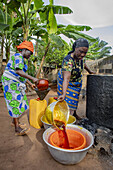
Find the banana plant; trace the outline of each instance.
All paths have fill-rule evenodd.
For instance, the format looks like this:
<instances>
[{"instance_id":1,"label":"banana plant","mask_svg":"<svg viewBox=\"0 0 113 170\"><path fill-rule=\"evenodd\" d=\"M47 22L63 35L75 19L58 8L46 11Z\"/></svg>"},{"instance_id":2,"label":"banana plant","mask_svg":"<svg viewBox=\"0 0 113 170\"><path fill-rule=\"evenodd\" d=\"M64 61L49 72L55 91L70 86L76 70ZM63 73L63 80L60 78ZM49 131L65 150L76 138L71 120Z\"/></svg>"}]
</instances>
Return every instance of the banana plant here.
<instances>
[{"instance_id":1,"label":"banana plant","mask_svg":"<svg viewBox=\"0 0 113 170\"><path fill-rule=\"evenodd\" d=\"M37 12L40 13L41 19L42 22L42 18L45 18L47 25L47 29L49 33L50 34L55 32L57 30L53 29L56 28L56 17L55 19L54 13L58 13L62 14L65 13L71 13L72 11L68 7L56 6L52 5L53 3L54 2L50 1L50 4L46 6L42 5L45 3L41 0L38 0L38 3L36 0L32 1L34 0L9 0L11 1L3 0L5 1L0 0L0 1L4 3L8 10L8 12L14 11L17 15L17 20L15 26L13 26L13 28L18 27L17 31L16 29L15 29L12 35L13 37L19 33L21 33L22 35L22 30L23 28L23 40L27 40L29 36L30 24L32 23L32 19L35 15L36 18L36 14ZM48 38L45 40L48 41L47 47L45 51L45 56L48 50L49 44ZM16 38L13 38L14 46L17 42ZM20 41L22 40L22 36L16 36ZM8 31L6 37L6 39L12 37L10 36L8 37L7 35ZM38 24L37 22L36 26ZM47 16L46 18L44 17ZM53 22L54 24L51 23ZM53 10L54 12L53 14ZM19 26L20 24L20 28Z\"/></svg>"},{"instance_id":2,"label":"banana plant","mask_svg":"<svg viewBox=\"0 0 113 170\"><path fill-rule=\"evenodd\" d=\"M63 42L63 47L57 45L55 41L51 41L49 49L47 55L45 59L45 65L48 65L50 67L61 67L62 61L64 57L65 56L67 55L69 51L71 51L70 47L69 46L67 42L66 44L66 42L62 40ZM39 43L38 50L38 64L40 60L41 62L41 57L43 53L44 55L43 47L44 49L44 46L40 44Z\"/></svg>"},{"instance_id":3,"label":"banana plant","mask_svg":"<svg viewBox=\"0 0 113 170\"><path fill-rule=\"evenodd\" d=\"M45 3L41 0L23 0L10 0L10 2L5 1L6 4L8 8L9 9L17 13L18 17L19 15L22 22L23 34L24 38L22 39L27 40L29 34L29 30L32 17L38 12L40 14L41 18L41 20L46 20L47 24L47 29L49 34L54 33L57 31L57 26L56 19L54 14L65 14L72 13L72 10L67 7L57 6L53 5L53 1L51 0L50 0L50 4L45 6L43 4ZM45 53L45 54L47 53L50 42L48 41L47 47ZM34 1L34 6L33 4Z\"/></svg>"},{"instance_id":4,"label":"banana plant","mask_svg":"<svg viewBox=\"0 0 113 170\"><path fill-rule=\"evenodd\" d=\"M48 33L49 40L56 41L57 44L57 41L59 46L59 43L62 47L63 46L63 42L60 36L60 34L63 34L69 38L73 38L75 40L79 38L87 38L90 42L94 41L96 40L92 37L87 35L80 32L78 31L82 31L86 30L87 31L91 29L91 27L87 26L76 26L68 25L67 27L63 25L58 26L56 20L55 14L65 14L72 13L72 10L67 7L57 6L53 5L53 0L50 0L50 5L47 5L45 8L45 12L42 14L40 11L40 17L42 22L45 21L46 21L46 26ZM43 62L45 58L45 54L44 57L42 59L41 66L40 64L39 71L40 71L42 66L42 62ZM47 51L47 48L46 49ZM39 73L38 74L39 76Z\"/></svg>"},{"instance_id":5,"label":"banana plant","mask_svg":"<svg viewBox=\"0 0 113 170\"><path fill-rule=\"evenodd\" d=\"M82 25L84 26L76 25L70 25L66 26L62 25L59 25L58 28L59 28L57 32L57 35L62 34L69 38L74 39L72 40L77 40L79 38L85 38L90 42L95 42L96 40L96 39L86 34L82 33L82 31L88 31L92 29L90 26L86 26Z\"/></svg>"},{"instance_id":6,"label":"banana plant","mask_svg":"<svg viewBox=\"0 0 113 170\"><path fill-rule=\"evenodd\" d=\"M23 30L22 32L22 27L19 31L17 28L18 27L12 27L14 26L16 21L15 17L15 13L11 11L8 10L10 9L8 9L6 4L4 3L3 5L0 1L0 29L1 43L0 41L1 47L0 62L0 71L2 70L2 63L1 65L3 58L3 48L5 48L6 63L8 61L10 54L10 49L13 43L14 42L18 39L18 35L21 34L22 34ZM1 76L2 72L0 72L0 74ZM20 41L20 38L19 39Z\"/></svg>"},{"instance_id":7,"label":"banana plant","mask_svg":"<svg viewBox=\"0 0 113 170\"><path fill-rule=\"evenodd\" d=\"M41 21L42 22L44 22L46 26L45 27L47 30L46 39L47 45L45 49L45 53L42 59L39 69L38 68L37 78L39 77L41 69L43 65L44 60L47 54L51 40L56 40L57 42L60 41L60 43L58 44L63 45L62 41L60 37L60 36L55 35L55 34L57 31L57 24L55 14L67 14L72 13L72 10L70 8L62 6L57 6L53 5L53 0L49 0L50 4L45 6L43 9L44 9L42 14L42 11L39 12L39 13ZM37 8L41 7L42 3L41 5L35 2L37 2L36 0L34 1L35 3L36 8ZM39 33L39 32L40 31L36 32Z\"/></svg>"},{"instance_id":8,"label":"banana plant","mask_svg":"<svg viewBox=\"0 0 113 170\"><path fill-rule=\"evenodd\" d=\"M45 8L44 6L45 10L44 13L40 12L39 13L41 21L41 22L45 22L46 20L47 29L49 34L52 34L57 32L57 23L56 19L55 14L71 14L73 12L70 8L63 6L54 5L53 2L53 0L49 0L49 2L50 4L45 6Z\"/></svg>"},{"instance_id":9,"label":"banana plant","mask_svg":"<svg viewBox=\"0 0 113 170\"><path fill-rule=\"evenodd\" d=\"M45 6L42 4L44 4L42 0L39 0L37 3L37 0L31 1L33 0L14 0L16 1L11 0L8 4L6 1L6 5L8 6L8 9L15 11L19 19L17 19L17 23L15 23L15 27L18 27L18 29L13 32L13 36L18 35L18 32L22 33L22 27L23 29L23 35L24 39L27 39L31 37L29 36L36 35L38 39L38 37L41 37L47 45L45 49L45 55L43 56L42 63L40 66L41 67L43 63L45 57L49 48L49 45L51 40L54 41L61 46L63 45L63 42L60 36L60 34L63 34L70 38L73 38L75 41L79 36L79 38L82 37L89 39L92 41L94 41L94 39L92 37L85 35L77 31L83 31L84 29L88 30L91 29L90 27L86 26L73 26L69 25L66 27L67 26L62 26L58 27L57 24L55 14L67 14L72 13L72 10L70 8L62 6L57 6L53 5L53 0L49 0L50 4ZM46 33L42 33L44 32L44 28L43 31L41 27L40 31L37 25L37 24L41 24L41 22L45 23L45 25ZM36 18L37 22L35 22L35 33L33 32L34 30L32 26L33 17ZM36 16L37 11L39 13L40 17L40 23ZM22 41L22 37L18 36L18 40ZM13 41L15 40L13 37ZM15 44L18 42L14 42ZM37 39L36 44L38 41ZM13 27L14 29L14 24ZM34 5L33 3L34 1Z\"/></svg>"},{"instance_id":10,"label":"banana plant","mask_svg":"<svg viewBox=\"0 0 113 170\"><path fill-rule=\"evenodd\" d=\"M108 44L108 43L104 41L99 39L100 38L96 38L96 42L91 42L89 48L87 55L86 54L86 59L92 59L93 60L102 58L106 56L106 57L110 56L110 50L113 48L111 46L107 46Z\"/></svg>"},{"instance_id":11,"label":"banana plant","mask_svg":"<svg viewBox=\"0 0 113 170\"><path fill-rule=\"evenodd\" d=\"M1 48L0 53L0 78L2 74L2 64L3 56L3 52L4 38L4 29L5 29L10 25L6 24L5 25L4 18L3 6L0 2L0 44Z\"/></svg>"},{"instance_id":12,"label":"banana plant","mask_svg":"<svg viewBox=\"0 0 113 170\"><path fill-rule=\"evenodd\" d=\"M45 6L43 4L45 3L41 0L14 0L10 0L10 2L8 3L6 3L9 9L16 12L18 16L20 16L22 23L23 30L24 34L24 41L26 38L26 41L29 34L29 30L31 22L32 17L37 13L39 13L42 19L47 20L48 29L49 33L54 33L57 26L56 19L54 15L55 12L55 14L59 13L63 14L64 13L72 13L72 10L69 8L68 7L56 6L53 5L53 1L51 0L50 0L50 4Z\"/></svg>"},{"instance_id":13,"label":"banana plant","mask_svg":"<svg viewBox=\"0 0 113 170\"><path fill-rule=\"evenodd\" d=\"M7 7L7 5L4 5L2 10L1 8L0 11L0 15L4 16L2 17L3 19L0 18L0 22L3 21L1 22L6 23L4 24L8 26L3 29L5 30L1 30L1 35L4 36L4 40L3 38L4 43L3 46L5 47L6 55L6 60L8 60L10 53L10 47L13 42L17 39L18 35L22 33L22 28L20 28L20 30L16 28L18 27L14 27L16 21L14 12L10 11L10 13Z\"/></svg>"},{"instance_id":14,"label":"banana plant","mask_svg":"<svg viewBox=\"0 0 113 170\"><path fill-rule=\"evenodd\" d=\"M27 38L29 34L30 22L33 15L34 15L36 14L32 12L34 8L34 4L31 4L35 1L31 0L12 0L8 1L4 1L4 2L8 9L8 12L11 11L15 12L17 16L17 20L19 23L21 28L22 26L23 30L23 39L26 40L27 40ZM38 2L41 1L43 0L38 0ZM39 10L35 11L38 12L38 11ZM19 21L18 19L19 17ZM1 1L3 0L0 0Z\"/></svg>"},{"instance_id":15,"label":"banana plant","mask_svg":"<svg viewBox=\"0 0 113 170\"><path fill-rule=\"evenodd\" d=\"M7 13L7 7L4 11L4 7L0 2L0 29L1 43L0 41L1 46L0 59L0 78L2 74L2 66L3 54L4 50L3 52L4 44L5 43L6 47L5 45L6 53L6 57L8 55L8 51L7 38L7 31L4 31L9 28L9 25L11 22L9 15ZM6 41L4 41L5 38Z\"/></svg>"}]
</instances>

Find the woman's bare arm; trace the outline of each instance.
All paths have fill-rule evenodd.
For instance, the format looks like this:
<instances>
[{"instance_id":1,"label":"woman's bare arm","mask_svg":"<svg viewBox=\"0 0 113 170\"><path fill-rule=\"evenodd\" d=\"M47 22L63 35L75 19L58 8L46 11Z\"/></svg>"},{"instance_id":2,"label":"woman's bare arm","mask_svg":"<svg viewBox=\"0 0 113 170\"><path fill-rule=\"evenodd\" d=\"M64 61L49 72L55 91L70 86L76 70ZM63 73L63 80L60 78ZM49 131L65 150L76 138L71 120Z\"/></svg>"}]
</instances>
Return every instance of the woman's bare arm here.
<instances>
[{"instance_id":1,"label":"woman's bare arm","mask_svg":"<svg viewBox=\"0 0 113 170\"><path fill-rule=\"evenodd\" d=\"M84 69L90 74L95 74L95 72L90 69L87 65L88 64L84 63Z\"/></svg>"},{"instance_id":2,"label":"woman's bare arm","mask_svg":"<svg viewBox=\"0 0 113 170\"><path fill-rule=\"evenodd\" d=\"M38 84L38 79L31 76L26 73L22 70L20 69L16 69L16 73L22 77L32 80L34 84L35 83Z\"/></svg>"},{"instance_id":3,"label":"woman's bare arm","mask_svg":"<svg viewBox=\"0 0 113 170\"><path fill-rule=\"evenodd\" d=\"M71 75L71 72L68 71L64 71L63 74L63 80L62 91L62 95L59 96L58 100L64 100L66 95L66 93L70 79Z\"/></svg>"}]
</instances>

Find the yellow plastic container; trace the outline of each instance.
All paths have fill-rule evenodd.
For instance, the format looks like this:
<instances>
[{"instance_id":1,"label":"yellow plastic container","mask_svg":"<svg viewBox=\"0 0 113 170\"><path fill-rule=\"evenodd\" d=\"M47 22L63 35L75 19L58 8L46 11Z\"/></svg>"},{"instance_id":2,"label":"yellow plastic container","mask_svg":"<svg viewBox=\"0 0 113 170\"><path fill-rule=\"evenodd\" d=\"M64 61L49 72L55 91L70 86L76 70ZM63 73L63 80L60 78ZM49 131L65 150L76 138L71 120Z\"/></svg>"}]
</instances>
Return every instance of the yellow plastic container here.
<instances>
[{"instance_id":1,"label":"yellow plastic container","mask_svg":"<svg viewBox=\"0 0 113 170\"><path fill-rule=\"evenodd\" d=\"M49 123L49 124L53 124L58 127L59 127L63 124L64 124L66 125L69 118L69 109L68 105L66 101L57 101L55 102L51 102L53 103L49 104L45 112L45 114L46 118Z\"/></svg>"},{"instance_id":2,"label":"yellow plastic container","mask_svg":"<svg viewBox=\"0 0 113 170\"><path fill-rule=\"evenodd\" d=\"M55 97L50 97L48 100L48 105L52 103L57 101L57 100L53 98Z\"/></svg>"},{"instance_id":3,"label":"yellow plastic container","mask_svg":"<svg viewBox=\"0 0 113 170\"><path fill-rule=\"evenodd\" d=\"M44 100L40 100L38 101L35 99L31 99L29 105L29 121L31 126L33 126L33 127L38 129L42 127L42 125L43 125L41 121L41 117L45 114L45 111L47 107L47 102L44 98Z\"/></svg>"}]
</instances>

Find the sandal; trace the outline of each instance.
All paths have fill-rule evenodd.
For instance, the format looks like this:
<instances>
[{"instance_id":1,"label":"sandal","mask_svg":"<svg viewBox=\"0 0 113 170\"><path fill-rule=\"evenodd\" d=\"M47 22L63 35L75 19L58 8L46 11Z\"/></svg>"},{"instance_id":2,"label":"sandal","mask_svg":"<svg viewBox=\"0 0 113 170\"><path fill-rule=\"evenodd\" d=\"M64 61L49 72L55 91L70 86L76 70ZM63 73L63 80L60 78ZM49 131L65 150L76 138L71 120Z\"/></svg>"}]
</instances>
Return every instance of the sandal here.
<instances>
[{"instance_id":1,"label":"sandal","mask_svg":"<svg viewBox=\"0 0 113 170\"><path fill-rule=\"evenodd\" d=\"M16 132L15 135L18 136L22 136L26 135L26 133L31 129L29 128L24 128L26 129L22 129L20 132Z\"/></svg>"},{"instance_id":2,"label":"sandal","mask_svg":"<svg viewBox=\"0 0 113 170\"><path fill-rule=\"evenodd\" d=\"M19 126L22 128L24 128L26 125L27 124L21 123L19 121ZM11 122L11 126L14 127L15 126L13 122Z\"/></svg>"}]
</instances>

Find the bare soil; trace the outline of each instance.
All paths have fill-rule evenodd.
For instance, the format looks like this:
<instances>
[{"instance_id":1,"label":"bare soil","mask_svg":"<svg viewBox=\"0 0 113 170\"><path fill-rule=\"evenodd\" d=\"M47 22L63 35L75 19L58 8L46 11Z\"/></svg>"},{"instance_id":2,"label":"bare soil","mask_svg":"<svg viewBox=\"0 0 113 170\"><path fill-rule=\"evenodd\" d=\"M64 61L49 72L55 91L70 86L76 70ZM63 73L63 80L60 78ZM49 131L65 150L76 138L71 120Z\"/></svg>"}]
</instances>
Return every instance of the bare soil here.
<instances>
[{"instance_id":1,"label":"bare soil","mask_svg":"<svg viewBox=\"0 0 113 170\"><path fill-rule=\"evenodd\" d=\"M79 163L75 165L63 165L55 161L51 155L50 154L46 145L43 140L42 135L44 131L44 128L38 129L36 129L30 126L28 122L27 113L20 119L21 121L22 122L27 124L27 127L30 127L30 130L26 136L15 136L14 128L10 125L12 120L9 116L5 102L4 97L0 97L0 170L38 170L36 169L45 170L58 170L56 169L63 170L65 167L65 170L76 170L74 169L81 170L110 170L113 168L112 165L107 156L103 156L101 155L92 147L89 151L84 159ZM80 98L79 104L77 112L81 117L85 117L86 107L86 101ZM56 90L52 89L48 94L46 97L47 102L50 96L51 97L57 96ZM30 95L32 96L28 96L28 100L37 98L37 95Z\"/></svg>"}]
</instances>

